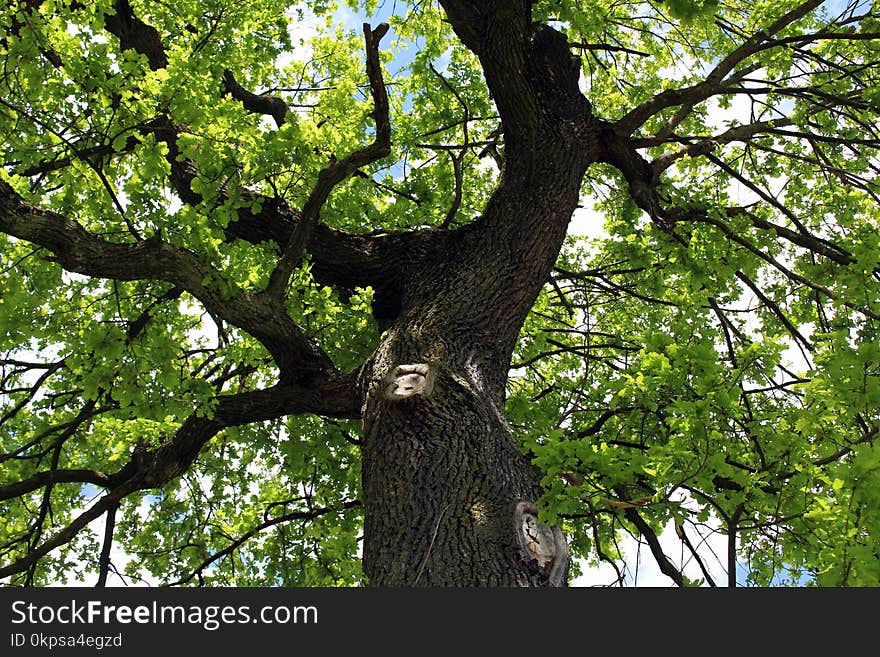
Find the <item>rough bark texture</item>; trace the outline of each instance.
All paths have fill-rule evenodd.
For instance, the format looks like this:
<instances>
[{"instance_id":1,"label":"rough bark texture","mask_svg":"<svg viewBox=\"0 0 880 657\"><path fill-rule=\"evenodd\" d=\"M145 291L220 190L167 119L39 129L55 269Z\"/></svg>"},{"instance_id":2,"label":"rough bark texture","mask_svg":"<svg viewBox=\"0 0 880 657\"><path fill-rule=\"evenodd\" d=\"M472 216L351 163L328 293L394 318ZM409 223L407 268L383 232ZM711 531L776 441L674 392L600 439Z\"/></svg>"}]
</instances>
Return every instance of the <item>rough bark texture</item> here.
<instances>
[{"instance_id":1,"label":"rough bark texture","mask_svg":"<svg viewBox=\"0 0 880 657\"><path fill-rule=\"evenodd\" d=\"M519 499L537 499L537 474L515 447L502 416L481 387L478 369L471 364L470 378L454 371L468 372L467 354L455 353L429 363L439 371L431 397L414 396L397 402L383 398L380 385L374 386L365 410L365 431L363 477L366 522L365 531L364 565L372 585L398 586L531 585L542 583L538 572L525 563L517 547L514 523L514 506ZM417 343L402 339L395 352L425 353Z\"/></svg>"},{"instance_id":2,"label":"rough bark texture","mask_svg":"<svg viewBox=\"0 0 880 657\"><path fill-rule=\"evenodd\" d=\"M480 223L439 239L405 267L402 311L364 372L363 484L366 522L364 564L372 585L546 585L548 577L519 547L514 511L518 502L538 500L540 475L516 447L504 417L504 392L510 356L520 327L555 258L577 200L578 180L569 161L554 171L538 169L530 181L512 179L501 186ZM387 392L398 365L426 364L433 379L429 393L400 398Z\"/></svg>"}]
</instances>

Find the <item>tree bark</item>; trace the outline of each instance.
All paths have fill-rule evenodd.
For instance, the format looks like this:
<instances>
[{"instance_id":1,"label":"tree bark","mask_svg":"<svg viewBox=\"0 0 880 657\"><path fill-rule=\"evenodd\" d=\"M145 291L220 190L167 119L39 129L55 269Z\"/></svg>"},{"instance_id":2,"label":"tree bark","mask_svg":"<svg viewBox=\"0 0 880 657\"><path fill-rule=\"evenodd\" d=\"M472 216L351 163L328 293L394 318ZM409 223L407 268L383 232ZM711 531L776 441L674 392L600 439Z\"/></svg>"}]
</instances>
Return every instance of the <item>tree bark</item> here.
<instances>
[{"instance_id":1,"label":"tree bark","mask_svg":"<svg viewBox=\"0 0 880 657\"><path fill-rule=\"evenodd\" d=\"M409 257L401 270L402 312L363 371L363 496L365 512L364 569L372 586L544 586L564 584L568 550L559 532L536 524L534 504L540 496L540 473L518 449L504 415L505 388L510 359L520 329L557 256L577 202L581 177L594 151L562 130L545 138L535 160L512 163L479 221L454 233L442 234Z\"/></svg>"},{"instance_id":2,"label":"tree bark","mask_svg":"<svg viewBox=\"0 0 880 657\"><path fill-rule=\"evenodd\" d=\"M372 586L507 586L545 584L550 573L518 548L515 507L519 501L538 499L539 474L524 456L518 452L499 408L484 387L474 356L464 345L442 345L440 341L428 365L433 387L429 395L416 394L397 399L389 392L396 369L391 369L391 376L374 376L364 411L363 490L365 505L364 569ZM429 352L421 339L409 339L408 328L400 328L398 338L387 342L376 361L376 372L384 371L384 364Z\"/></svg>"},{"instance_id":3,"label":"tree bark","mask_svg":"<svg viewBox=\"0 0 880 657\"><path fill-rule=\"evenodd\" d=\"M364 569L372 586L535 586L549 584L552 570L565 567L563 550L551 545L552 560L541 562L522 549L522 516L517 514L517 503L535 503L540 493L540 473L517 448L503 412L503 383L507 366L496 345L487 344L488 335L462 325L451 325L425 308L408 312L391 329L364 374L363 496L365 507ZM462 296L474 291L458 288Z\"/></svg>"}]
</instances>

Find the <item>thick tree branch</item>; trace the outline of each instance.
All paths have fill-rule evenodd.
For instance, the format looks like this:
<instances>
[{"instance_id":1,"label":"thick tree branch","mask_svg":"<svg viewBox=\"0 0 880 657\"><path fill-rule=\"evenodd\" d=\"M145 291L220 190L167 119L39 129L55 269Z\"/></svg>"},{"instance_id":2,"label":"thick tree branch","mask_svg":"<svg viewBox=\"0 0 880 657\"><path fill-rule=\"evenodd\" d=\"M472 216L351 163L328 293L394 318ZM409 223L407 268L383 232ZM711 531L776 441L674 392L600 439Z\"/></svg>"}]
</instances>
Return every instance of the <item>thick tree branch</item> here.
<instances>
[{"instance_id":1,"label":"thick tree branch","mask_svg":"<svg viewBox=\"0 0 880 657\"><path fill-rule=\"evenodd\" d=\"M111 487L136 478L141 488L150 488L160 486L185 471L196 457L203 445L221 430L225 428L275 419L289 415L309 413L330 417L356 419L360 417L361 400L356 385L356 375L340 375L324 379L309 387L292 384L281 384L262 390L219 396L205 410L192 415L184 422L170 441L153 451L136 450L131 462L109 477Z\"/></svg>"},{"instance_id":2,"label":"thick tree branch","mask_svg":"<svg viewBox=\"0 0 880 657\"><path fill-rule=\"evenodd\" d=\"M593 137L591 105L579 91L580 61L572 55L566 36L551 27L531 22L531 1L496 0L488 2L475 2L471 0L441 0L442 5L453 28L464 44L478 56L484 70L485 78L501 117L504 129L507 164L528 168L532 163L538 142L547 133L556 134L564 122L586 141Z\"/></svg>"},{"instance_id":3,"label":"thick tree branch","mask_svg":"<svg viewBox=\"0 0 880 657\"><path fill-rule=\"evenodd\" d=\"M650 526L641 516L635 508L625 508L623 512L628 520L633 523L639 532L647 541L651 551L661 571L676 583L680 587L684 586L684 582L682 573L669 560L664 553L662 547L656 534Z\"/></svg>"},{"instance_id":4,"label":"thick tree branch","mask_svg":"<svg viewBox=\"0 0 880 657\"><path fill-rule=\"evenodd\" d=\"M247 90L237 82L231 70L225 69L223 79L223 89L224 93L241 102L244 108L249 112L271 116L279 128L284 122L289 109L287 105L281 98L272 96L255 94Z\"/></svg>"},{"instance_id":5,"label":"thick tree branch","mask_svg":"<svg viewBox=\"0 0 880 657\"><path fill-rule=\"evenodd\" d=\"M53 253L60 265L69 271L95 277L122 280L164 280L191 294L205 305L210 312L253 335L267 348L284 376L300 376L332 371L330 359L310 341L287 313L283 305L272 301L264 295L255 295L243 291L223 292L218 284L222 279L222 273L204 264L191 252L154 238L134 243L116 243L103 240L89 233L80 224L55 213L38 208L23 199L5 181L0 181L0 231L44 247Z\"/></svg>"},{"instance_id":6,"label":"thick tree branch","mask_svg":"<svg viewBox=\"0 0 880 657\"><path fill-rule=\"evenodd\" d=\"M90 483L103 485L109 492L47 540L31 549L27 555L0 569L0 578L28 570L40 559L53 550L73 540L79 532L95 519L117 507L126 496L136 491L161 487L189 469L206 443L224 428L268 420L299 413L313 413L351 419L359 418L361 401L356 389L354 376L340 376L310 388L280 384L268 389L231 395L223 395L215 398L212 410L202 409L185 420L173 437L153 450L142 446L134 450L131 460L117 472L106 477L91 477Z\"/></svg>"},{"instance_id":7,"label":"thick tree branch","mask_svg":"<svg viewBox=\"0 0 880 657\"><path fill-rule=\"evenodd\" d=\"M302 242L313 256L313 272L319 283L349 288L372 286L376 289L380 316L394 315L399 304L396 263L407 257L400 240L355 236L320 226L303 226L303 214L281 199L266 197L242 188L239 193L246 202L237 212L239 218L227 227L228 236L254 243L270 240L275 242L283 249L290 245L291 256ZM313 193L310 213L318 210L334 185L366 164L377 159L390 148L389 108L378 60L378 44L388 27L380 27L374 32L365 25L365 38L367 42L367 70L374 101L373 115L376 120L376 138L373 144L326 168ZM141 126L140 133L153 135L157 141L168 146L167 160L171 168L171 183L181 200L190 205L198 205L202 200L201 195L193 191L192 184L199 173L193 163L181 155L177 140L182 129L167 116L161 115ZM107 30L119 38L123 49L132 49L145 55L154 70L168 64L159 32L134 16L126 0L120 0L116 5L116 18L107 22ZM226 74L225 80L232 95L248 105L266 97L250 95L235 83L231 74ZM229 190L220 188L218 201L228 198ZM273 99L274 114L280 115L280 104ZM254 214L251 201L259 201L260 210ZM95 154L107 154L105 148L96 148ZM284 267L288 267L294 257L287 257ZM392 241L394 246L383 247ZM392 249L397 257L391 258ZM135 145L127 143L126 149Z\"/></svg>"},{"instance_id":8,"label":"thick tree branch","mask_svg":"<svg viewBox=\"0 0 880 657\"><path fill-rule=\"evenodd\" d=\"M41 558L55 549L73 540L80 531L85 528L88 524L116 506L123 497L138 489L132 482L112 490L92 506L78 516L68 525L41 544L36 546L23 557L6 566L0 568L0 578L26 571L38 562Z\"/></svg>"},{"instance_id":9,"label":"thick tree branch","mask_svg":"<svg viewBox=\"0 0 880 657\"><path fill-rule=\"evenodd\" d=\"M21 481L10 484L0 486L0 500L10 499L22 496L51 484L64 483L71 483L92 484L98 486L107 486L110 482L110 478L104 473L95 470L81 469L64 469L62 470L47 470Z\"/></svg>"},{"instance_id":10,"label":"thick tree branch","mask_svg":"<svg viewBox=\"0 0 880 657\"><path fill-rule=\"evenodd\" d=\"M105 22L107 30L119 38L122 48L126 50L131 49L145 55L151 68L155 70L167 67L168 59L158 31L153 27L145 23L134 15L128 0L115 0L114 5L115 14L107 14Z\"/></svg>"},{"instance_id":11,"label":"thick tree branch","mask_svg":"<svg viewBox=\"0 0 880 657\"><path fill-rule=\"evenodd\" d=\"M293 208L284 200L262 196L245 189L239 190L245 201L259 201L260 210L256 214L250 209L253 203L245 203L238 211L238 219L227 226L227 235L253 243L272 240L288 255L282 255L280 268L270 289L284 287L278 282L299 258L304 247L313 255L314 274L319 282L352 289L357 286L373 286L381 299L380 306L387 308L397 307L399 294L389 282L396 280L395 259L387 258L388 251L380 246L375 249L373 239L347 235L341 231L323 228L317 221L317 214L333 187L360 168L390 152L390 134L389 108L378 56L379 41L387 31L387 26L380 26L373 32L368 25L364 27L367 49L367 71L374 103L373 115L376 122L376 137L372 145L355 152L340 162L334 162L323 170L308 202L301 212ZM182 157L177 141L181 129L168 116L160 116L145 125L144 130L168 146L167 160L171 167L171 182L180 199L191 205L198 205L203 198L192 190L192 183L199 174L192 162ZM117 29L114 33L119 37L124 48L133 48L144 54L158 51L162 46L157 32L149 31L138 40L130 40L130 34ZM257 96L245 98L245 91L237 86L234 96L251 104ZM219 201L228 198L228 189L219 189ZM228 86L234 81L230 74L225 77ZM150 59L151 65L161 62L155 57ZM277 111L280 107L277 102L270 102ZM385 310L385 314L393 314L393 310ZM402 246L395 240L395 249Z\"/></svg>"},{"instance_id":12,"label":"thick tree branch","mask_svg":"<svg viewBox=\"0 0 880 657\"><path fill-rule=\"evenodd\" d=\"M101 553L99 559L99 576L95 587L105 587L111 564L110 558L115 530L116 520L116 516L118 509L118 505L108 508L106 515L105 528Z\"/></svg>"}]
</instances>

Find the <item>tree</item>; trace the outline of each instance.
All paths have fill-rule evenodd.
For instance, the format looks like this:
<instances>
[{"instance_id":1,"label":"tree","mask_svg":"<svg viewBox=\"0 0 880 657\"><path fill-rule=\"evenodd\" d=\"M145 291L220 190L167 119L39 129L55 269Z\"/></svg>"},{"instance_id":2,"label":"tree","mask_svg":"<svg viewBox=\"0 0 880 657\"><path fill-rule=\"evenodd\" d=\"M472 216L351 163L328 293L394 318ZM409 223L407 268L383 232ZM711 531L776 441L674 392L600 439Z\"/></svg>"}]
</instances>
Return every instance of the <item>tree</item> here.
<instances>
[{"instance_id":1,"label":"tree","mask_svg":"<svg viewBox=\"0 0 880 657\"><path fill-rule=\"evenodd\" d=\"M332 3L104 0L14 0L0 12L2 172L0 176L2 399L0 410L0 577L13 584L152 578L176 585L558 585L603 560L627 575L618 539L627 532L644 540L663 572L678 585L727 583L857 585L880 584L880 378L880 215L879 211L880 13L867 1L441 1L351 6L368 20L359 34ZM587 212L605 222L602 233L586 238L569 227ZM658 538L668 526L682 544L677 560ZM709 536L724 536L726 554L712 553Z\"/></svg>"}]
</instances>

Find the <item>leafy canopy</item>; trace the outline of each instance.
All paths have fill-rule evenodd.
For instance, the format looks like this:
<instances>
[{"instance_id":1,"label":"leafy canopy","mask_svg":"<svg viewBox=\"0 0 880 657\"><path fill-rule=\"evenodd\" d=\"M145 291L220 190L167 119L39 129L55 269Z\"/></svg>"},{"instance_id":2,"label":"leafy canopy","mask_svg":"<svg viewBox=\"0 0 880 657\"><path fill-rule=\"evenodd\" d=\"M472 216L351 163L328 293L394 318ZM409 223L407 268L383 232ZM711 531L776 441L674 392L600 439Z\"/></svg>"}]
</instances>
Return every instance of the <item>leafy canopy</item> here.
<instances>
[{"instance_id":1,"label":"leafy canopy","mask_svg":"<svg viewBox=\"0 0 880 657\"><path fill-rule=\"evenodd\" d=\"M360 19L391 24L380 51L390 104L392 154L363 166L333 191L320 211L323 226L358 234L456 228L478 217L499 176L504 136L477 58L458 41L440 7L432 3L287 2L15 0L0 11L0 141L3 183L25 202L53 211L114 245L161 239L201 263L193 286L155 276L88 276L62 266L53 253L5 229L0 235L0 561L10 583L90 582L114 572L125 582L308 586L360 584L359 421L298 412L226 424L180 475L111 500L89 523L77 521L134 455L163 449L188 423L211 422L226 396L268 389L279 380L271 349L223 310L267 287L279 245L229 235L243 208L257 215L274 199L304 208L323 168L373 140L376 130ZM619 541L627 532L646 538L663 570L685 583L872 585L880 584L880 448L877 443L880 402L880 215L877 204L880 18L873 2L640 2L534 2L531 15L565 33L582 66L582 88L598 118L621 125L658 174L654 194L666 210L652 218L626 175L608 164L590 167L568 241L522 332L509 378L508 419L520 443L545 473L544 519L562 524L581 570L609 561L623 581L633 575ZM358 368L382 339L371 287L340 288L322 283L307 252L293 274L286 312L344 373ZM284 101L277 117L248 108L245 92ZM657 555L652 542L668 527L679 546ZM158 34L163 51L138 46L131 33ZM717 551L717 536L735 546L735 558ZM579 235L586 219L603 229ZM52 540L58 548L27 560Z\"/></svg>"}]
</instances>

